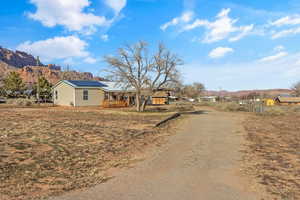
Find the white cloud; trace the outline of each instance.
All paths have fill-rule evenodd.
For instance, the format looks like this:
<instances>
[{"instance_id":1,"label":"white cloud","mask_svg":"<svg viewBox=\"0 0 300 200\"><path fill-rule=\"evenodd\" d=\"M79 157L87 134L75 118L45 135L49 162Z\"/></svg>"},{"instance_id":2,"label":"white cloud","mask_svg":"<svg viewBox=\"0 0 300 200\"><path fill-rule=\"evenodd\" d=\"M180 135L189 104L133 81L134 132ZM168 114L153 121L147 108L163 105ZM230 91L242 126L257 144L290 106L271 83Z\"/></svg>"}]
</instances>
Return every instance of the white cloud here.
<instances>
[{"instance_id":1,"label":"white cloud","mask_svg":"<svg viewBox=\"0 0 300 200\"><path fill-rule=\"evenodd\" d=\"M181 23L187 23L191 21L194 15L195 14L191 11L185 11L187 12L183 12L181 16L174 18L170 21L164 24L160 27L161 29L161 30L165 31L167 29L172 26L175 26Z\"/></svg>"},{"instance_id":2,"label":"white cloud","mask_svg":"<svg viewBox=\"0 0 300 200\"><path fill-rule=\"evenodd\" d=\"M292 16L288 16L284 17L272 22L271 23L272 26L277 26L279 27L287 25L299 25L300 23L300 15L296 15Z\"/></svg>"},{"instance_id":3,"label":"white cloud","mask_svg":"<svg viewBox=\"0 0 300 200\"><path fill-rule=\"evenodd\" d=\"M219 47L214 49L209 53L209 57L214 59L219 58L221 58L225 56L226 54L234 52L235 51L231 48L225 47Z\"/></svg>"},{"instance_id":4,"label":"white cloud","mask_svg":"<svg viewBox=\"0 0 300 200\"><path fill-rule=\"evenodd\" d=\"M204 38L203 42L208 43L216 42L227 38L231 36L231 34L236 33L237 35L230 38L229 40L232 42L239 40L246 36L253 30L254 26L255 25L241 26L235 26L236 22L237 24L238 19L233 19L228 16L231 10L232 9L222 9L220 13L216 16L216 20L211 22L207 20L203 20L197 19L191 24L188 24L184 26L183 31L189 31L196 28L200 27L204 27L207 31Z\"/></svg>"},{"instance_id":5,"label":"white cloud","mask_svg":"<svg viewBox=\"0 0 300 200\"><path fill-rule=\"evenodd\" d=\"M239 34L235 36L230 38L229 40L230 42L234 42L239 40L243 38L248 35L249 35L249 33L253 30L254 26L255 25L248 25L250 26L246 26L240 27L241 34L240 32Z\"/></svg>"},{"instance_id":6,"label":"white cloud","mask_svg":"<svg viewBox=\"0 0 300 200\"><path fill-rule=\"evenodd\" d=\"M274 50L276 52L281 52L286 49L285 48L285 47L281 45L279 45L275 47Z\"/></svg>"},{"instance_id":7,"label":"white cloud","mask_svg":"<svg viewBox=\"0 0 300 200\"><path fill-rule=\"evenodd\" d=\"M105 4L114 10L115 14L118 15L122 9L126 6L127 0L105 0Z\"/></svg>"},{"instance_id":8,"label":"white cloud","mask_svg":"<svg viewBox=\"0 0 300 200\"><path fill-rule=\"evenodd\" d=\"M196 28L202 26L209 26L210 22L206 20L203 20L197 19L191 24L186 25L183 29L183 31L188 31Z\"/></svg>"},{"instance_id":9,"label":"white cloud","mask_svg":"<svg viewBox=\"0 0 300 200\"><path fill-rule=\"evenodd\" d=\"M101 39L106 42L107 41L109 40L109 36L106 34L104 34L100 36Z\"/></svg>"},{"instance_id":10,"label":"white cloud","mask_svg":"<svg viewBox=\"0 0 300 200\"><path fill-rule=\"evenodd\" d=\"M46 61L50 61L58 59L66 59L75 58L82 57L84 58L89 56L89 52L87 52L86 48L88 45L86 42L80 39L76 36L69 36L65 37L56 37L44 40L33 42L27 41L19 45L16 49L30 53L36 56L40 56L42 60Z\"/></svg>"},{"instance_id":11,"label":"white cloud","mask_svg":"<svg viewBox=\"0 0 300 200\"><path fill-rule=\"evenodd\" d=\"M300 26L299 28L300 22L300 15L291 15L293 16L289 16L283 17L277 20L270 23L269 24L270 27L276 27L276 30L274 30L271 32L272 36L271 37L272 39L276 39L294 35L300 34Z\"/></svg>"},{"instance_id":12,"label":"white cloud","mask_svg":"<svg viewBox=\"0 0 300 200\"><path fill-rule=\"evenodd\" d=\"M261 62L268 62L275 61L287 56L289 54L286 52L280 52L276 54L271 56L265 57L259 60Z\"/></svg>"},{"instance_id":13,"label":"white cloud","mask_svg":"<svg viewBox=\"0 0 300 200\"><path fill-rule=\"evenodd\" d=\"M88 57L84 59L84 63L85 62L89 64L95 64L97 61L97 59L90 57Z\"/></svg>"},{"instance_id":14,"label":"white cloud","mask_svg":"<svg viewBox=\"0 0 300 200\"><path fill-rule=\"evenodd\" d=\"M105 17L101 16L97 16L90 12L83 11L90 6L90 0L75 0L77 1L71 0L30 0L31 3L35 5L37 9L35 13L29 13L28 16L33 19L41 22L44 26L49 27L54 27L58 25L64 26L67 30L72 31L76 31L87 34L91 34L95 32L97 26L108 26L110 23Z\"/></svg>"},{"instance_id":15,"label":"white cloud","mask_svg":"<svg viewBox=\"0 0 300 200\"><path fill-rule=\"evenodd\" d=\"M275 31L272 35L272 39L276 39L289 36L294 35L300 34L300 27L295 27L297 28L292 28L284 30L279 31L277 32Z\"/></svg>"}]
</instances>

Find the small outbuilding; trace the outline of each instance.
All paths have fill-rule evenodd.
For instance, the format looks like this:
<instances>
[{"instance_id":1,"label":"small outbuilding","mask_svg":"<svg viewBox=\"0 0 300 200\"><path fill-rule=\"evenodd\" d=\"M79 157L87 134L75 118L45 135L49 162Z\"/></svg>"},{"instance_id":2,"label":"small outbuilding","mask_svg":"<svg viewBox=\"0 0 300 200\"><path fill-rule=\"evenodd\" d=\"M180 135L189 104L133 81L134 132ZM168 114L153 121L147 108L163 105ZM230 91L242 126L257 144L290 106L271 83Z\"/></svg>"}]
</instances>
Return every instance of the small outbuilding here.
<instances>
[{"instance_id":1,"label":"small outbuilding","mask_svg":"<svg viewBox=\"0 0 300 200\"><path fill-rule=\"evenodd\" d=\"M199 97L198 100L200 102L210 102L214 103L217 102L217 98L219 97L216 96L202 96L204 97Z\"/></svg>"},{"instance_id":2,"label":"small outbuilding","mask_svg":"<svg viewBox=\"0 0 300 200\"><path fill-rule=\"evenodd\" d=\"M275 100L276 104L279 105L300 105L300 97L277 97Z\"/></svg>"},{"instance_id":3,"label":"small outbuilding","mask_svg":"<svg viewBox=\"0 0 300 200\"><path fill-rule=\"evenodd\" d=\"M152 104L155 105L162 105L169 104L169 96L170 96L169 92L165 91L159 91L155 92L152 96Z\"/></svg>"},{"instance_id":4,"label":"small outbuilding","mask_svg":"<svg viewBox=\"0 0 300 200\"><path fill-rule=\"evenodd\" d=\"M275 100L273 99L264 99L263 101L266 106L274 106L275 104Z\"/></svg>"},{"instance_id":5,"label":"small outbuilding","mask_svg":"<svg viewBox=\"0 0 300 200\"><path fill-rule=\"evenodd\" d=\"M131 102L134 95L134 90L128 90L124 89L114 82L95 81L89 80L62 80L53 86L53 101L55 105L68 106L75 106L73 107L82 106L103 106L108 107L111 105L115 105L114 107L120 106L121 107L128 106Z\"/></svg>"}]
</instances>

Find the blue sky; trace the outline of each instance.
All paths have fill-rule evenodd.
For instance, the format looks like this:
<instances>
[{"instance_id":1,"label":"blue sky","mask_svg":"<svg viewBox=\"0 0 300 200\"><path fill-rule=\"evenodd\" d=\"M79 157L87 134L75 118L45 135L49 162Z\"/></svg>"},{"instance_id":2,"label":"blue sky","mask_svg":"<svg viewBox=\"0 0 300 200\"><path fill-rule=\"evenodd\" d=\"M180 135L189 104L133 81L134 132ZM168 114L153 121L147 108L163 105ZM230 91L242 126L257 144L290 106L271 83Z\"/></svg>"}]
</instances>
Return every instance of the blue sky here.
<instances>
[{"instance_id":1,"label":"blue sky","mask_svg":"<svg viewBox=\"0 0 300 200\"><path fill-rule=\"evenodd\" d=\"M133 43L141 40L145 40L154 47L160 41L164 42L170 50L182 57L185 63L181 68L185 83L190 83L195 81L204 83L208 89L222 89L231 90L281 88L290 88L292 84L300 80L300 3L296 0L177 0L51 0L2 0L0 10L0 45L7 48L22 50L40 57L44 63L54 63L81 71L88 71L101 76L101 71L106 65L103 61L103 56L116 53L117 48L127 43Z\"/></svg>"}]
</instances>

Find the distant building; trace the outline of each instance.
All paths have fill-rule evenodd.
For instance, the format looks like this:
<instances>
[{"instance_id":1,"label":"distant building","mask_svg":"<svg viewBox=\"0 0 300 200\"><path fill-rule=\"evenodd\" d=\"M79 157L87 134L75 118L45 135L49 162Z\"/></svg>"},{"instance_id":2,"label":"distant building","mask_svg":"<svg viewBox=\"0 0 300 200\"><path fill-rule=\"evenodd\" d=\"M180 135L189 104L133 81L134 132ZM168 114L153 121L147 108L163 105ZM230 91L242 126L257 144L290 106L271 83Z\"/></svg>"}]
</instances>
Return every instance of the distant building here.
<instances>
[{"instance_id":1,"label":"distant building","mask_svg":"<svg viewBox=\"0 0 300 200\"><path fill-rule=\"evenodd\" d=\"M274 106L275 104L275 100L273 99L264 99L263 101L266 106Z\"/></svg>"},{"instance_id":2,"label":"distant building","mask_svg":"<svg viewBox=\"0 0 300 200\"><path fill-rule=\"evenodd\" d=\"M60 72L61 68L61 67L53 64L49 64L47 65L49 69L54 70L59 70Z\"/></svg>"},{"instance_id":3,"label":"distant building","mask_svg":"<svg viewBox=\"0 0 300 200\"><path fill-rule=\"evenodd\" d=\"M281 94L279 94L278 97L292 97L292 95L291 94L283 93Z\"/></svg>"},{"instance_id":4,"label":"distant building","mask_svg":"<svg viewBox=\"0 0 300 200\"><path fill-rule=\"evenodd\" d=\"M155 105L162 105L169 104L169 96L170 96L169 92L165 91L158 91L154 93L151 98L152 98L152 104Z\"/></svg>"},{"instance_id":5,"label":"distant building","mask_svg":"<svg viewBox=\"0 0 300 200\"><path fill-rule=\"evenodd\" d=\"M300 105L300 97L277 97L275 100L276 104L279 105Z\"/></svg>"},{"instance_id":6,"label":"distant building","mask_svg":"<svg viewBox=\"0 0 300 200\"><path fill-rule=\"evenodd\" d=\"M82 106L105 106L109 107L109 105L121 106L125 106L131 104L131 101L134 101L134 90L127 90L121 87L119 87L117 83L113 82L96 81L82 80L61 80L57 84L53 86L53 101L55 105L68 106L75 106L73 107Z\"/></svg>"},{"instance_id":7,"label":"distant building","mask_svg":"<svg viewBox=\"0 0 300 200\"><path fill-rule=\"evenodd\" d=\"M217 98L219 97L216 96L203 96L205 97L200 97L198 98L199 102L217 102Z\"/></svg>"}]
</instances>

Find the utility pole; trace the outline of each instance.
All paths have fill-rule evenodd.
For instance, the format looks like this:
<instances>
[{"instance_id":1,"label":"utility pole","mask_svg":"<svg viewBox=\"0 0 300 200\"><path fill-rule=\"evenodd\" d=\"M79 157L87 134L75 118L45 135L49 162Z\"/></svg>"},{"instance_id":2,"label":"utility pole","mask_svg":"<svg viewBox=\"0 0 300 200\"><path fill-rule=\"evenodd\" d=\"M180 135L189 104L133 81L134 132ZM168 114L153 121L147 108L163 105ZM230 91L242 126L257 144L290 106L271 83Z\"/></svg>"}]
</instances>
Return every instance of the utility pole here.
<instances>
[{"instance_id":1,"label":"utility pole","mask_svg":"<svg viewBox=\"0 0 300 200\"><path fill-rule=\"evenodd\" d=\"M39 106L40 104L40 85L39 81L40 77L39 69L38 67L37 76L37 100ZM39 56L37 56L37 61L36 66L40 66L40 63Z\"/></svg>"},{"instance_id":2,"label":"utility pole","mask_svg":"<svg viewBox=\"0 0 300 200\"><path fill-rule=\"evenodd\" d=\"M219 86L219 101L222 102L223 102L222 92L222 88L223 87Z\"/></svg>"}]
</instances>

